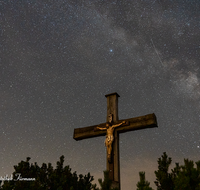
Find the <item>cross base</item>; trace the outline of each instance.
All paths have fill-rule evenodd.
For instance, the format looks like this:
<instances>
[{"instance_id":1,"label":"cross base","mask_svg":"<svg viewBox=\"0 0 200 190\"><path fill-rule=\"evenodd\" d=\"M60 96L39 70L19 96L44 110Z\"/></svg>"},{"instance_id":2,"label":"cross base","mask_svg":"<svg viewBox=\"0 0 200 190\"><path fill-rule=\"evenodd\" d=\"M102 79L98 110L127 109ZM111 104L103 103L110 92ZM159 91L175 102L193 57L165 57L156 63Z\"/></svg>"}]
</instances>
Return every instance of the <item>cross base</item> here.
<instances>
[{"instance_id":1,"label":"cross base","mask_svg":"<svg viewBox=\"0 0 200 190\"><path fill-rule=\"evenodd\" d=\"M120 189L120 183L115 181L112 181L111 188L116 188Z\"/></svg>"}]
</instances>

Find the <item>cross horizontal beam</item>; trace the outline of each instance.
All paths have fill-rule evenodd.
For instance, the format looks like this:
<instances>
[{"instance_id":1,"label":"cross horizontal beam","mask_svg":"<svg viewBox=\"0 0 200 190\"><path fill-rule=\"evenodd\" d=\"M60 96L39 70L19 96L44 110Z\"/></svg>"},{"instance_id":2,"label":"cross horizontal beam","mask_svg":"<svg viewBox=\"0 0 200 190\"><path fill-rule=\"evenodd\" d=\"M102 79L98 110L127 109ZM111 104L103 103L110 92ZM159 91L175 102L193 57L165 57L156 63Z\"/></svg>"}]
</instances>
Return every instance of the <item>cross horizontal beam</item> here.
<instances>
[{"instance_id":1,"label":"cross horizontal beam","mask_svg":"<svg viewBox=\"0 0 200 190\"><path fill-rule=\"evenodd\" d=\"M129 123L129 125L123 125L115 129L118 133L122 133L135 130L140 130L140 129L157 127L157 122L155 114L153 113L154 114L149 114L147 115L134 118L127 119L123 120L120 120L115 124L125 121ZM76 140L80 140L84 139L91 138L99 136L103 136L106 134L106 130L102 131L98 130L95 130L97 126L101 128L105 127L106 122L101 124L87 127L82 128L78 128L74 129L74 134L73 138Z\"/></svg>"},{"instance_id":2,"label":"cross horizontal beam","mask_svg":"<svg viewBox=\"0 0 200 190\"><path fill-rule=\"evenodd\" d=\"M100 127L104 127L106 123L102 123L102 124L92 126L81 128L76 128L74 129L74 133L73 138L76 140L80 140L84 139L91 138L99 136L104 136L106 133L106 131L95 130L97 126Z\"/></svg>"},{"instance_id":3,"label":"cross horizontal beam","mask_svg":"<svg viewBox=\"0 0 200 190\"><path fill-rule=\"evenodd\" d=\"M119 122L125 121L130 123L128 124L130 125L121 126L115 129L118 133L122 133L130 131L138 130L147 128L151 128L158 127L157 124L157 120L155 114L153 113L154 114L150 114L134 118L127 119L123 120L119 120Z\"/></svg>"}]
</instances>

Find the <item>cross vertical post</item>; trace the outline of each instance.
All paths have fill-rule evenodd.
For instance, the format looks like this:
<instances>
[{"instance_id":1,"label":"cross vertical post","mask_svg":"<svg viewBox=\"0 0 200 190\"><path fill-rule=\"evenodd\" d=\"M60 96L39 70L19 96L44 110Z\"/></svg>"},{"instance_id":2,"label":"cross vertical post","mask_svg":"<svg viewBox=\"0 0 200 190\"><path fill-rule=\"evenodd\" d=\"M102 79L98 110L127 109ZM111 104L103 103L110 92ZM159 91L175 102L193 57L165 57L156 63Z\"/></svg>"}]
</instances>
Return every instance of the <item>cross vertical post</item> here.
<instances>
[{"instance_id":1,"label":"cross vertical post","mask_svg":"<svg viewBox=\"0 0 200 190\"><path fill-rule=\"evenodd\" d=\"M109 172L109 177L112 181L112 187L118 187L116 188L120 189L120 171L119 154L119 134L115 129L114 134L114 136L113 149L111 153L112 162L109 162L107 158L107 169ZM116 93L105 95L106 99L107 97L107 122L109 122L109 115L112 114L113 116L113 121L114 123L118 121L118 97L121 97Z\"/></svg>"}]
</instances>

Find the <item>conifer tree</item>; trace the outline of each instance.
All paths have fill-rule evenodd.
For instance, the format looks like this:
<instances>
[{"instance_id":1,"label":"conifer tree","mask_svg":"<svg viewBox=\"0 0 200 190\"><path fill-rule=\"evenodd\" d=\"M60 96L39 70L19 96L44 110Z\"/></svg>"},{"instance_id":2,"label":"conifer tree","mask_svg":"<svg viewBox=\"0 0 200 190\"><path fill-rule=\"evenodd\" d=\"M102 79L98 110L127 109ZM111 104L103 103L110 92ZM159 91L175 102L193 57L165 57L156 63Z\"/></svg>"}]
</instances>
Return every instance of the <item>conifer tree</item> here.
<instances>
[{"instance_id":1,"label":"conifer tree","mask_svg":"<svg viewBox=\"0 0 200 190\"><path fill-rule=\"evenodd\" d=\"M175 177L174 182L174 186L175 186L174 190L180 190L178 189L187 190L200 190L200 161L196 163L197 168L194 167L194 162L187 159L184 159L184 165L180 167L177 164L178 170L176 167L175 170L177 171ZM174 173L174 170L173 171Z\"/></svg>"},{"instance_id":2,"label":"conifer tree","mask_svg":"<svg viewBox=\"0 0 200 190\"><path fill-rule=\"evenodd\" d=\"M170 173L168 173L169 167L172 161L172 159L171 158L167 156L166 152L164 152L162 156L161 155L161 159L160 157L157 162L158 162L158 169L159 170L155 171L156 179L155 183L157 187L157 190L172 190L174 188L173 179L172 180L173 175Z\"/></svg>"},{"instance_id":3,"label":"conifer tree","mask_svg":"<svg viewBox=\"0 0 200 190\"><path fill-rule=\"evenodd\" d=\"M137 190L154 190L149 186L150 184L147 180L146 182L145 176L145 172L139 172L140 180L137 184Z\"/></svg>"},{"instance_id":4,"label":"conifer tree","mask_svg":"<svg viewBox=\"0 0 200 190\"><path fill-rule=\"evenodd\" d=\"M113 188L111 187L112 183L112 180L110 180L109 175L109 171L104 171L104 181L101 180L103 179L98 179L99 183L101 187L101 190L118 190L118 188Z\"/></svg>"}]
</instances>

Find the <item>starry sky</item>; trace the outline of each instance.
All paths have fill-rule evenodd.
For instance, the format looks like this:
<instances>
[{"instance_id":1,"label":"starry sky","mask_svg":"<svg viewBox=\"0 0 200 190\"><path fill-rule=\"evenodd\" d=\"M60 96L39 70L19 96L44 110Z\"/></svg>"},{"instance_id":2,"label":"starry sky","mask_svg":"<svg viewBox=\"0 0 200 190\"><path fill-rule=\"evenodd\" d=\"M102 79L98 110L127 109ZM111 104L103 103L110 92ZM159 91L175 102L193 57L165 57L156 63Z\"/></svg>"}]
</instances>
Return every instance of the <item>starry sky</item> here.
<instances>
[{"instance_id":1,"label":"starry sky","mask_svg":"<svg viewBox=\"0 0 200 190\"><path fill-rule=\"evenodd\" d=\"M14 171L13 166L30 156L32 161L39 164L51 162L55 165L61 155L65 155L65 164L70 166L74 172L85 174L91 173L97 182L98 178L103 178L103 172L106 168L106 150L104 144L105 137L101 137L78 141L73 140L73 132L74 128L84 127L106 122L106 94L116 92L120 95L119 102L119 119L123 119L156 113L159 128L147 129L120 134L120 157L122 190L129 190L136 189L136 184L139 179L138 171L145 171L147 180L151 182L151 186L155 187L154 183L155 177L154 172L157 168L157 160L165 151L173 159L172 168L176 162L183 163L184 157L195 161L199 160L200 148L200 14L200 2L196 0L79 0L60 0L54 1L42 0L0 0L0 6L0 142L1 146L0 157L0 176L10 175Z\"/></svg>"}]
</instances>

